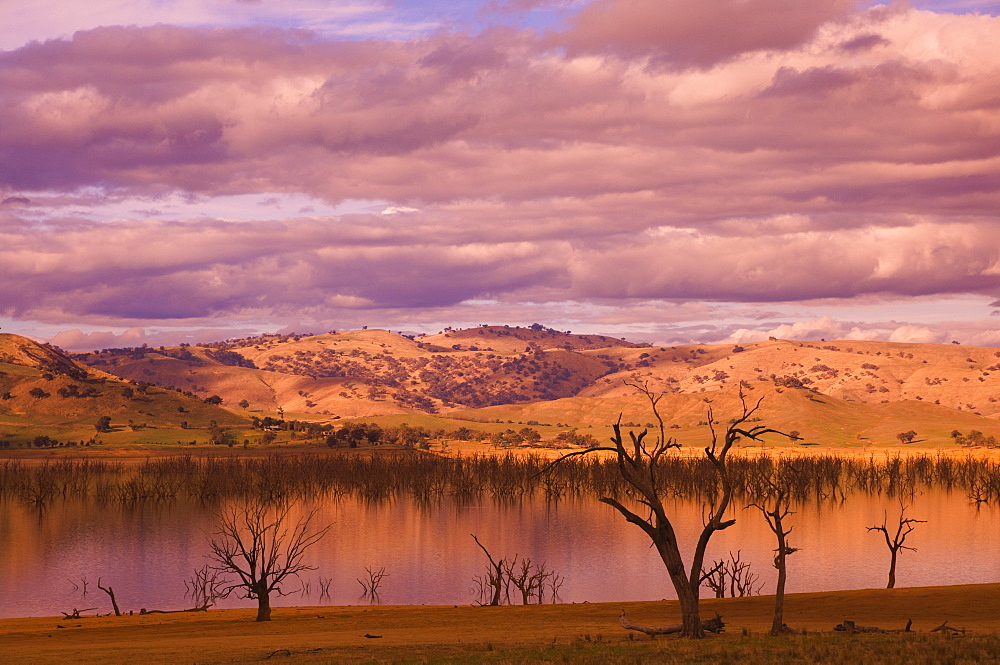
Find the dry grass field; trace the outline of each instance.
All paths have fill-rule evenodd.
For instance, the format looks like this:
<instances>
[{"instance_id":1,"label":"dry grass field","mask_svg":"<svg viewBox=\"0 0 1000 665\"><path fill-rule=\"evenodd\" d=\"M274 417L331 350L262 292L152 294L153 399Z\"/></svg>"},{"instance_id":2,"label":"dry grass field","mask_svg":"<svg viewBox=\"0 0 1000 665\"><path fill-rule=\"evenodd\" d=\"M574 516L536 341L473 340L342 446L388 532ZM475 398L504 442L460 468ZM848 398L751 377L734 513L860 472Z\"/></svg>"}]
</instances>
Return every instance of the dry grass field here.
<instances>
[{"instance_id":1,"label":"dry grass field","mask_svg":"<svg viewBox=\"0 0 1000 665\"><path fill-rule=\"evenodd\" d=\"M56 663L69 665L215 663L567 663L981 663L1000 662L1000 584L798 594L787 596L785 617L790 626L806 633L775 638L767 636L773 599L768 596L702 601L703 615L722 614L727 632L694 643L663 636L655 639L622 629L616 617L623 609L634 623L659 626L677 620L674 602L614 603L498 607L447 606L371 606L276 608L272 623L253 623L254 610L223 610L204 612L91 617L75 620L48 617L0 620L0 642L3 646L3 662L21 665ZM865 626L900 629L912 618L914 633L851 635L831 630L846 618ZM943 623L966 632L955 635L929 632Z\"/></svg>"}]
</instances>

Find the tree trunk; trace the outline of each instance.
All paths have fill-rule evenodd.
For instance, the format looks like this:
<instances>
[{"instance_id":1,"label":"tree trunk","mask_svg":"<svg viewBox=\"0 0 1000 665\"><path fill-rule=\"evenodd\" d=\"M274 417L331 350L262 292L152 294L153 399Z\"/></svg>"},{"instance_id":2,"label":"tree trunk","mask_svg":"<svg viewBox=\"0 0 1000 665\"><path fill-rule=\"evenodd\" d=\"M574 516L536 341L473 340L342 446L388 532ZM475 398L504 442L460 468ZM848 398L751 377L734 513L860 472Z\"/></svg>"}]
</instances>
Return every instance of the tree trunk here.
<instances>
[{"instance_id":1,"label":"tree trunk","mask_svg":"<svg viewBox=\"0 0 1000 665\"><path fill-rule=\"evenodd\" d=\"M774 613L771 631L771 636L776 636L781 634L785 631L783 619L784 593L786 578L786 545L783 537L779 535L778 542L779 547L778 552L775 558L775 565L778 572L775 595L775 600ZM779 533L781 533L780 528L779 524Z\"/></svg>"},{"instance_id":2,"label":"tree trunk","mask_svg":"<svg viewBox=\"0 0 1000 665\"><path fill-rule=\"evenodd\" d=\"M678 599L682 618L682 625L681 636L688 638L703 638L704 634L699 609L699 583L692 584L685 572L684 565L672 533L664 529L659 529L657 547L661 559L664 563Z\"/></svg>"},{"instance_id":3,"label":"tree trunk","mask_svg":"<svg viewBox=\"0 0 1000 665\"><path fill-rule=\"evenodd\" d=\"M269 601L269 596L268 592L258 593L258 613L255 621L258 622L271 621L271 609Z\"/></svg>"},{"instance_id":4,"label":"tree trunk","mask_svg":"<svg viewBox=\"0 0 1000 665\"><path fill-rule=\"evenodd\" d=\"M887 588L890 589L894 588L895 582L895 572L897 560L897 549L891 549L891 558L889 571Z\"/></svg>"}]
</instances>

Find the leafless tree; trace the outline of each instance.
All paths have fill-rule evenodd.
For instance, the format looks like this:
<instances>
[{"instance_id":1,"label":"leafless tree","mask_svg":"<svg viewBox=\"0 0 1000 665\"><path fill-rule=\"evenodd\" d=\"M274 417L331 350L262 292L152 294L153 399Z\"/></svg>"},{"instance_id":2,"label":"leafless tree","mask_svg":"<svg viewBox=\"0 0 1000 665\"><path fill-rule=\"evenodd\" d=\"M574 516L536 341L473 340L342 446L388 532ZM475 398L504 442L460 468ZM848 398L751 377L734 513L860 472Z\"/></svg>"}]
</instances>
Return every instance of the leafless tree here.
<instances>
[{"instance_id":1,"label":"leafless tree","mask_svg":"<svg viewBox=\"0 0 1000 665\"><path fill-rule=\"evenodd\" d=\"M209 544L214 570L225 576L236 576L219 585L219 597L224 598L233 593L258 600L257 622L269 621L271 617L270 597L272 593L283 595L281 584L304 571L315 569L303 562L306 551L326 535L332 524L314 530L312 523L317 513L315 508L293 522L290 505L270 506L256 501L243 507L230 509L220 515L218 529Z\"/></svg>"},{"instance_id":2,"label":"leafless tree","mask_svg":"<svg viewBox=\"0 0 1000 665\"><path fill-rule=\"evenodd\" d=\"M113 588L109 585L105 587L101 585L101 578L99 577L97 584L97 586L100 590L105 592L109 597L111 601L114 612L116 616L121 616L121 614L114 592Z\"/></svg>"},{"instance_id":3,"label":"leafless tree","mask_svg":"<svg viewBox=\"0 0 1000 665\"><path fill-rule=\"evenodd\" d=\"M915 547L905 546L906 537L914 530L917 523L927 523L923 520L905 517L908 506L904 504L901 495L900 500L900 513L894 535L890 536L886 512L884 515L883 524L867 527L868 532L878 531L882 533L891 556L888 577L887 588L895 588L895 573L899 550L904 549L912 551L916 551Z\"/></svg>"},{"instance_id":4,"label":"leafless tree","mask_svg":"<svg viewBox=\"0 0 1000 665\"><path fill-rule=\"evenodd\" d=\"M613 497L602 497L601 501L613 507L629 522L643 530L651 540L665 566L679 601L682 618L680 636L699 639L705 635L699 609L699 595L707 546L715 533L734 525L735 519L724 519L732 498L733 487L727 465L728 454L737 441L743 438L760 441L762 436L771 433L788 436L782 432L759 425L749 426L756 418L762 399L751 405L742 389L738 392L743 412L733 419L721 436L716 429L713 410L709 407L707 420L711 434L711 443L704 448L704 453L713 470L716 483L715 491L710 493L704 525L697 541L689 568L685 565L674 529L661 498L666 489L666 482L659 472L659 461L673 449L681 448L676 439L666 437L664 420L657 407L663 395L654 393L645 385L628 384L635 388L647 398L658 424L654 442L647 446L648 429L628 432L629 442L625 441L621 429L621 416L613 428L612 447L599 447L567 454L555 461L553 465L572 456L607 450L615 454L620 474L630 487L636 499L649 512L645 517L630 509Z\"/></svg>"},{"instance_id":5,"label":"leafless tree","mask_svg":"<svg viewBox=\"0 0 1000 665\"><path fill-rule=\"evenodd\" d=\"M489 564L485 573L474 578L474 589L480 605L495 605L512 604L512 596L519 597L521 604L544 603L547 595L552 603L557 602L559 590L565 579L554 571L548 569L545 563L534 563L529 557L520 557L517 553L511 558L495 559L473 533L472 537L488 558Z\"/></svg>"},{"instance_id":6,"label":"leafless tree","mask_svg":"<svg viewBox=\"0 0 1000 665\"><path fill-rule=\"evenodd\" d=\"M192 609L199 610L206 610L213 605L220 596L222 583L220 572L209 565L205 565L193 571L192 577L185 581L185 596L190 596L195 605Z\"/></svg>"},{"instance_id":7,"label":"leafless tree","mask_svg":"<svg viewBox=\"0 0 1000 665\"><path fill-rule=\"evenodd\" d=\"M788 488L781 477L765 479L767 492L761 501L750 505L760 510L769 528L777 539L773 564L777 571L774 612L770 634L776 636L790 631L783 621L784 595L787 572L786 557L799 550L788 545L787 536L792 532L792 527L785 528L784 520L790 515Z\"/></svg>"},{"instance_id":8,"label":"leafless tree","mask_svg":"<svg viewBox=\"0 0 1000 665\"><path fill-rule=\"evenodd\" d=\"M741 560L742 553L739 549L735 554L731 551L728 559L723 559L713 562L712 567L702 575L703 584L714 592L716 598L726 598L727 589L730 597L744 597L759 594L763 585L758 576L750 570L751 566L750 562Z\"/></svg>"},{"instance_id":9,"label":"leafless tree","mask_svg":"<svg viewBox=\"0 0 1000 665\"><path fill-rule=\"evenodd\" d=\"M379 588L384 577L388 576L383 566L375 570L371 567L366 567L365 570L369 579L366 580L359 578L357 580L363 589L362 597L368 600L371 604L380 603Z\"/></svg>"}]
</instances>

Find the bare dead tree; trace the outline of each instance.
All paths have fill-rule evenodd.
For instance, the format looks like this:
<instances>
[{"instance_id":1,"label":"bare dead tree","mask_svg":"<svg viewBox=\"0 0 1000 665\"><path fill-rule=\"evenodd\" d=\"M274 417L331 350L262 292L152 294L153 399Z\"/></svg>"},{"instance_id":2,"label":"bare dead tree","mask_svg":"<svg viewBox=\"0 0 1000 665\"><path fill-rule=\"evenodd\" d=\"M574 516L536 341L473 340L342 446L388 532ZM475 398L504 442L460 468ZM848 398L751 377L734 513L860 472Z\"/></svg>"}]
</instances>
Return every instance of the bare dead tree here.
<instances>
[{"instance_id":1,"label":"bare dead tree","mask_svg":"<svg viewBox=\"0 0 1000 665\"><path fill-rule=\"evenodd\" d=\"M905 505L900 495L900 513L894 535L890 536L886 511L884 517L882 525L878 525L867 527L868 532L878 531L882 533L890 553L890 561L887 588L894 588L896 567L899 551L903 549L912 551L916 551L915 547L905 546L906 537L916 528L915 524L928 522L923 520L906 517L906 511L909 506Z\"/></svg>"},{"instance_id":2,"label":"bare dead tree","mask_svg":"<svg viewBox=\"0 0 1000 665\"><path fill-rule=\"evenodd\" d=\"M650 447L645 441L650 430L630 431L627 444L621 430L621 417L613 426L612 447L598 447L568 454L556 460L543 471L570 457L598 451L609 451L615 454L621 476L630 486L638 501L649 513L644 518L611 496L599 499L616 509L626 520L643 530L651 540L666 568L680 605L682 620L680 636L699 639L705 635L699 609L699 596L706 550L713 534L735 524L735 519L724 519L732 498L733 489L726 458L734 444L742 438L759 441L766 434L790 435L759 425L749 426L759 410L762 398L752 405L748 404L745 393L740 389L741 414L731 420L724 433L717 433L713 410L709 407L707 420L711 434L711 443L704 448L705 457L713 467L717 488L708 501L703 529L698 538L689 568L685 565L674 529L661 498L665 490L665 480L659 473L659 461L673 449L681 447L675 439L667 437L664 421L657 407L663 395L654 393L647 385L626 384L635 388L648 399L658 425L656 437Z\"/></svg>"},{"instance_id":3,"label":"bare dead tree","mask_svg":"<svg viewBox=\"0 0 1000 665\"><path fill-rule=\"evenodd\" d=\"M747 561L741 561L741 549L734 553L730 551L728 560L724 559L713 562L712 567L702 575L703 584L714 592L716 598L725 598L727 589L730 597L744 597L759 594L764 582L759 582L759 576L751 571L751 563Z\"/></svg>"},{"instance_id":4,"label":"bare dead tree","mask_svg":"<svg viewBox=\"0 0 1000 665\"><path fill-rule=\"evenodd\" d=\"M479 600L477 601L479 605L497 606L501 604L502 593L505 589L503 560L496 561L484 545L480 542L475 534L470 534L478 546L487 556L489 563L487 571L481 576L474 577L474 582L477 587Z\"/></svg>"},{"instance_id":5,"label":"bare dead tree","mask_svg":"<svg viewBox=\"0 0 1000 665\"><path fill-rule=\"evenodd\" d=\"M380 602L379 592L379 588L384 577L388 576L383 566L376 570L370 567L365 568L368 579L366 580L359 578L357 580L363 589L362 597L368 599L370 603L374 604Z\"/></svg>"},{"instance_id":6,"label":"bare dead tree","mask_svg":"<svg viewBox=\"0 0 1000 665\"><path fill-rule=\"evenodd\" d=\"M101 585L101 578L99 577L97 584L97 586L100 590L105 592L109 597L111 601L114 612L116 616L121 616L121 612L117 603L113 588L109 585L105 587Z\"/></svg>"},{"instance_id":7,"label":"bare dead tree","mask_svg":"<svg viewBox=\"0 0 1000 665\"><path fill-rule=\"evenodd\" d=\"M193 571L192 577L185 581L185 597L191 597L194 604L193 610L199 610L203 611L214 605L216 600L220 597L223 580L220 572L206 564L200 568Z\"/></svg>"},{"instance_id":8,"label":"bare dead tree","mask_svg":"<svg viewBox=\"0 0 1000 665\"><path fill-rule=\"evenodd\" d=\"M487 556L489 564L485 573L473 579L478 605L493 605L512 604L512 596L519 597L522 604L544 603L547 595L552 603L557 602L559 590L565 579L554 571L547 568L545 563L535 563L529 558L515 554L511 559L503 558L495 559L475 535L471 535Z\"/></svg>"},{"instance_id":9,"label":"bare dead tree","mask_svg":"<svg viewBox=\"0 0 1000 665\"><path fill-rule=\"evenodd\" d=\"M786 557L799 550L788 545L787 536L792 532L792 526L785 529L784 521L790 514L788 487L780 478L769 478L765 480L769 492L760 502L750 504L761 512L769 528L777 539L773 564L778 574L776 583L774 612L770 634L774 636L789 632L789 628L784 624L783 617L785 584L787 576Z\"/></svg>"},{"instance_id":10,"label":"bare dead tree","mask_svg":"<svg viewBox=\"0 0 1000 665\"><path fill-rule=\"evenodd\" d=\"M306 551L326 535L332 524L314 530L312 523L317 513L315 508L293 522L290 505L272 507L260 502L253 502L243 507L231 509L220 515L218 529L209 544L210 556L215 563L211 568L224 576L236 576L219 585L219 597L224 598L235 592L241 597L256 599L258 603L257 622L269 621L271 617L270 597L272 593L285 595L280 586L290 578L297 578L301 572L315 569L303 562Z\"/></svg>"}]
</instances>

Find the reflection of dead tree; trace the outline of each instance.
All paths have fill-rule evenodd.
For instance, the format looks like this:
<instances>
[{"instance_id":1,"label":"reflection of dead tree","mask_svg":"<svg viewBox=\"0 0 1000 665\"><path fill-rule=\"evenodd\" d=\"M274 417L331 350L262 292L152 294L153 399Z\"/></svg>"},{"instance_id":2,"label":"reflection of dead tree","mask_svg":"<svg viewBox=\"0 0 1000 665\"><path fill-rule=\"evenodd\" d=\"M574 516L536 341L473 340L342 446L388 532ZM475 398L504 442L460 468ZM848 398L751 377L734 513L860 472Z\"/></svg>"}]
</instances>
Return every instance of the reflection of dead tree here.
<instances>
[{"instance_id":1,"label":"reflection of dead tree","mask_svg":"<svg viewBox=\"0 0 1000 665\"><path fill-rule=\"evenodd\" d=\"M475 535L471 536L487 556L489 564L485 573L473 579L478 605L493 605L512 604L512 595L526 605L534 603L541 604L548 598L551 603L557 602L559 590L565 579L554 571L548 569L544 563L537 564L527 557L522 558L516 554L509 560L505 558L495 559Z\"/></svg>"},{"instance_id":2,"label":"reflection of dead tree","mask_svg":"<svg viewBox=\"0 0 1000 665\"><path fill-rule=\"evenodd\" d=\"M319 596L320 599L330 599L330 586L332 585L333 579L320 576L318 582L319 587L320 591Z\"/></svg>"},{"instance_id":3,"label":"reflection of dead tree","mask_svg":"<svg viewBox=\"0 0 1000 665\"><path fill-rule=\"evenodd\" d=\"M221 596L223 580L220 572L206 565L199 569L195 569L191 578L185 581L185 597L191 597L195 605L192 610L205 610L214 605L216 600Z\"/></svg>"},{"instance_id":4,"label":"reflection of dead tree","mask_svg":"<svg viewBox=\"0 0 1000 665\"><path fill-rule=\"evenodd\" d=\"M884 513L883 525L866 527L868 532L876 531L882 533L891 555L887 588L894 588L895 582L895 575L898 553L902 549L916 551L915 547L904 546L905 538L914 530L917 523L924 523L928 521L905 517L907 507L900 498L900 514L894 536L890 536L887 520L887 514Z\"/></svg>"},{"instance_id":5,"label":"reflection of dead tree","mask_svg":"<svg viewBox=\"0 0 1000 665\"><path fill-rule=\"evenodd\" d=\"M388 576L383 566L376 570L370 567L366 567L365 570L368 576L367 581L359 578L357 580L363 589L362 597L369 600L370 603L375 604L380 602L379 592L379 588L384 577Z\"/></svg>"},{"instance_id":6,"label":"reflection of dead tree","mask_svg":"<svg viewBox=\"0 0 1000 665\"><path fill-rule=\"evenodd\" d=\"M741 552L739 549L735 554L730 552L728 561L724 559L713 562L712 568L702 574L703 584L713 591L716 598L726 598L727 588L730 597L744 597L759 594L763 585L758 576L750 570L751 566L750 562L741 561Z\"/></svg>"},{"instance_id":7,"label":"reflection of dead tree","mask_svg":"<svg viewBox=\"0 0 1000 665\"><path fill-rule=\"evenodd\" d=\"M759 503L750 504L761 511L769 528L776 537L776 545L773 563L778 573L775 594L774 612L770 634L775 636L791 631L783 622L784 594L787 573L786 558L798 550L789 546L787 538L793 528L784 529L783 520L791 514L787 486L780 478L776 480L768 478L766 482L769 494Z\"/></svg>"},{"instance_id":8,"label":"reflection of dead tree","mask_svg":"<svg viewBox=\"0 0 1000 665\"><path fill-rule=\"evenodd\" d=\"M82 576L80 580L80 584L79 585L74 582L70 579L70 583L73 587L74 592L82 590L82 596L86 598L88 591L88 582L86 576Z\"/></svg>"},{"instance_id":9,"label":"reflection of dead tree","mask_svg":"<svg viewBox=\"0 0 1000 665\"><path fill-rule=\"evenodd\" d=\"M968 496L969 500L978 510L982 504L990 502L990 496L989 487L987 483L980 479L974 479L969 483Z\"/></svg>"},{"instance_id":10,"label":"reflection of dead tree","mask_svg":"<svg viewBox=\"0 0 1000 665\"><path fill-rule=\"evenodd\" d=\"M645 440L650 430L629 431L630 443L626 443L621 430L621 419L613 425L613 447L599 447L567 454L553 462L551 466L570 457L597 451L608 451L615 454L621 478L629 485L630 492L647 514L643 516L631 510L611 496L599 499L616 509L627 521L642 529L651 540L665 566L678 599L683 622L682 637L701 638L705 631L699 612L699 597L707 545L714 534L735 524L735 519L725 519L733 493L732 482L727 464L728 453L740 438L760 441L762 436L771 433L788 436L779 431L750 423L755 421L762 399L749 406L742 388L739 393L742 410L740 415L732 419L722 435L716 430L713 412L709 407L707 422L711 433L711 443L703 449L711 472L706 481L709 487L704 526L697 540L689 569L685 564L675 532L662 498L666 491L667 480L660 472L660 460L672 449L681 448L676 439L666 437L664 420L656 407L664 394L656 394L645 385L628 384L647 397L658 425L656 438L648 448Z\"/></svg>"},{"instance_id":11,"label":"reflection of dead tree","mask_svg":"<svg viewBox=\"0 0 1000 665\"><path fill-rule=\"evenodd\" d=\"M105 592L110 598L113 608L114 612L116 616L122 616L118 605L116 599L113 589L109 584L108 588L101 585L101 579L100 576L97 585L99 589Z\"/></svg>"}]
</instances>

